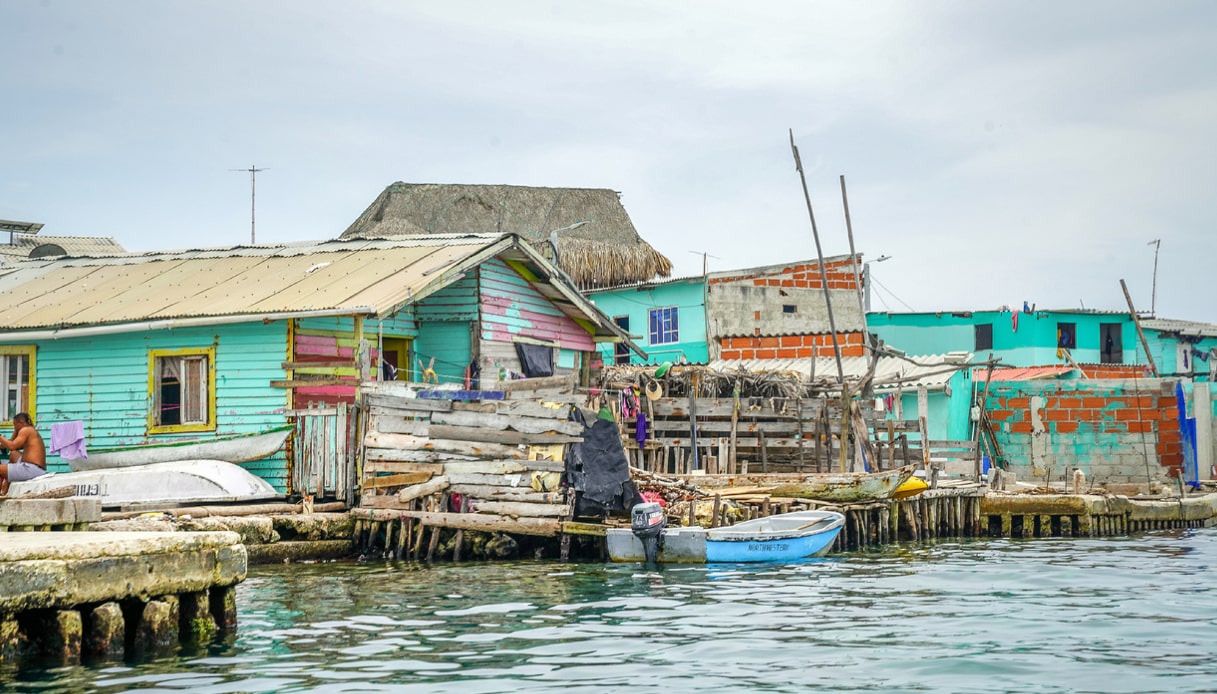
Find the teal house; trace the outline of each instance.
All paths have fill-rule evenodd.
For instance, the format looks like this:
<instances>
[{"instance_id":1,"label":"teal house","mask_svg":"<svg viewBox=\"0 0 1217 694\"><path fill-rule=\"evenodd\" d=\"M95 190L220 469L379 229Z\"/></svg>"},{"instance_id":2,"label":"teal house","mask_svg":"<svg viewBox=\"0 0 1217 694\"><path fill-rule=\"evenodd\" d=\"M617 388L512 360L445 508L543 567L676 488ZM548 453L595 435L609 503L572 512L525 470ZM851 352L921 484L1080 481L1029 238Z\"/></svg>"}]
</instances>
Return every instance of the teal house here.
<instances>
[{"instance_id":1,"label":"teal house","mask_svg":"<svg viewBox=\"0 0 1217 694\"><path fill-rule=\"evenodd\" d=\"M51 423L83 421L87 447L119 446L257 432L287 424L307 408L353 402L361 380L396 379L489 390L501 379L576 372L585 377L600 343L631 345L625 333L577 291L566 275L525 241L510 233L352 240L95 257L58 257L9 263L0 269L0 371L4 393L0 414L7 421L20 411L28 411L49 443ZM286 493L296 491L290 450L242 466ZM48 469L67 472L68 464L52 455Z\"/></svg>"},{"instance_id":2,"label":"teal house","mask_svg":"<svg viewBox=\"0 0 1217 694\"><path fill-rule=\"evenodd\" d=\"M674 362L705 363L709 360L709 344L707 340L705 300L706 283L704 277L698 276L642 283L607 289L587 289L586 295L625 332L638 336L650 363ZM605 363L645 363L642 357L623 344L602 346L601 356Z\"/></svg>"},{"instance_id":3,"label":"teal house","mask_svg":"<svg viewBox=\"0 0 1217 694\"><path fill-rule=\"evenodd\" d=\"M1140 321L1149 347L1149 358L1130 313L1083 310L1026 310L947 311L918 313L867 313L868 329L886 344L913 355L957 351L973 351L977 362L996 357L1006 367L1064 366L1083 365L1089 377L1130 377L1144 373L1143 369L1127 367L1148 367L1151 359L1159 375L1209 379L1211 370L1217 366L1213 356L1217 347L1217 326L1200 323L1147 318Z\"/></svg>"}]
</instances>

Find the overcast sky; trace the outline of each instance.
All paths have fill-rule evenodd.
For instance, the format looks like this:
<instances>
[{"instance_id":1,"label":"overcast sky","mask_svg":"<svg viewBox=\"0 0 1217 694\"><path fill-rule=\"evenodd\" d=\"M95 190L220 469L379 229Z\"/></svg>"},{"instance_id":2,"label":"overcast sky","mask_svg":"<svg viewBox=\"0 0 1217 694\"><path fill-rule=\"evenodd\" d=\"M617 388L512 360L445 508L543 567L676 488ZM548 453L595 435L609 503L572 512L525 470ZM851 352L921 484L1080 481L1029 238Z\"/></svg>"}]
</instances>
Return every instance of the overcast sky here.
<instances>
[{"instance_id":1,"label":"overcast sky","mask_svg":"<svg viewBox=\"0 0 1217 694\"><path fill-rule=\"evenodd\" d=\"M336 237L392 181L604 188L617 190L639 233L674 262L677 274L700 274L704 251L712 272L817 256L788 136L792 129L803 161L825 255L848 253L838 176L845 175L857 249L873 261L874 309L940 311L1035 303L1039 308L1127 308L1118 280L1125 279L1139 309L1149 310L1153 297L1154 239L1161 239L1155 300L1158 316L1217 322L1210 293L1217 240L1217 3L1210 2L465 2L167 1L10 0L0 3L0 219L44 222L44 234L111 236L133 251L249 243L250 176L234 170L257 165L257 242L279 242Z\"/></svg>"}]
</instances>

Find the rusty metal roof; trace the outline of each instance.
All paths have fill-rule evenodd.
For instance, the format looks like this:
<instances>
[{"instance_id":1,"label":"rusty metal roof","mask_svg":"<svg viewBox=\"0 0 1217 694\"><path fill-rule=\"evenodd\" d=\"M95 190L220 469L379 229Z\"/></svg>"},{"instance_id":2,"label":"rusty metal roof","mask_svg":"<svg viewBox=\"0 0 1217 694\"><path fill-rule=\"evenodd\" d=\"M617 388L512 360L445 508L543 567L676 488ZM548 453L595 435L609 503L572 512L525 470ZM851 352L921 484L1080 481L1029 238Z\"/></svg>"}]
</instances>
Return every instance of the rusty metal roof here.
<instances>
[{"instance_id":1,"label":"rusty metal roof","mask_svg":"<svg viewBox=\"0 0 1217 694\"><path fill-rule=\"evenodd\" d=\"M512 234L469 234L380 239L334 240L285 245L217 248L98 257L65 257L19 261L0 268L0 323L6 331L61 330L82 327L183 319L222 322L269 315L358 314L385 317L451 283L487 259L500 255L526 261L541 270L542 279L533 284L571 317L592 320L595 335L624 337L616 326L576 291L560 272Z\"/></svg>"}]
</instances>

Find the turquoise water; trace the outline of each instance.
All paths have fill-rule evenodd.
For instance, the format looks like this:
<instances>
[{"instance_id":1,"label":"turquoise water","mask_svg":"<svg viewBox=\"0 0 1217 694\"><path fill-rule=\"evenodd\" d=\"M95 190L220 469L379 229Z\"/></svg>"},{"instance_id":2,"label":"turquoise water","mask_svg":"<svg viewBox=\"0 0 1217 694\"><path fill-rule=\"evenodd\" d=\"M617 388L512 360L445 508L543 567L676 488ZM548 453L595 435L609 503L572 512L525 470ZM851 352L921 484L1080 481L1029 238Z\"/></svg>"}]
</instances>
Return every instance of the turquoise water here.
<instances>
[{"instance_id":1,"label":"turquoise water","mask_svg":"<svg viewBox=\"0 0 1217 694\"><path fill-rule=\"evenodd\" d=\"M1139 692L1217 691L1217 528L1095 540L989 540L916 545L785 565L715 565L647 570L640 565L568 564L532 562L425 566L374 562L254 567L238 593L240 628L234 640L203 653L136 665L62 668L10 676L7 690L178 692L506 692L730 691Z\"/></svg>"}]
</instances>

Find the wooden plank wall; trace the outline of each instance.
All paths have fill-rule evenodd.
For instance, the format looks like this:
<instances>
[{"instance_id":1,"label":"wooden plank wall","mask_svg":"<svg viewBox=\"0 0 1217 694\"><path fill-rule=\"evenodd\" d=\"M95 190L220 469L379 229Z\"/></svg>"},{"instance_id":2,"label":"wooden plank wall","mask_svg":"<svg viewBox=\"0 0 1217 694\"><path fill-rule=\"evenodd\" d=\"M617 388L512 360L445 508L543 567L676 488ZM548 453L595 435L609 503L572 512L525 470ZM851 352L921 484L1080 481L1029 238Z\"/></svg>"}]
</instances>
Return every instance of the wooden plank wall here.
<instances>
[{"instance_id":1,"label":"wooden plank wall","mask_svg":"<svg viewBox=\"0 0 1217 694\"><path fill-rule=\"evenodd\" d=\"M841 401L822 398L740 398L738 405L730 398L659 398L652 400L640 399L647 422L646 439L638 441L636 414L621 418L621 431L632 466L658 474L688 474L695 468L709 474L738 474L778 472L840 472ZM974 461L975 442L930 440L928 447L922 447L919 422L888 420L864 404L860 408L876 463L869 468L872 472L924 461L927 457L938 464L949 460ZM852 447L847 451L848 471L862 470L854 465L858 452ZM697 460L693 455L693 427L697 438ZM851 435L859 431L856 421L851 423Z\"/></svg>"},{"instance_id":2,"label":"wooden plank wall","mask_svg":"<svg viewBox=\"0 0 1217 694\"><path fill-rule=\"evenodd\" d=\"M571 518L570 500L559 485L567 444L581 441L582 425L567 420L570 405L546 406L530 391L516 399L455 400L405 397L408 384L399 382L364 383L361 396L367 412L360 507L379 511L373 517L391 516L429 526L550 536L559 534L562 521ZM402 528L403 543L416 529Z\"/></svg>"}]
</instances>

